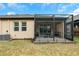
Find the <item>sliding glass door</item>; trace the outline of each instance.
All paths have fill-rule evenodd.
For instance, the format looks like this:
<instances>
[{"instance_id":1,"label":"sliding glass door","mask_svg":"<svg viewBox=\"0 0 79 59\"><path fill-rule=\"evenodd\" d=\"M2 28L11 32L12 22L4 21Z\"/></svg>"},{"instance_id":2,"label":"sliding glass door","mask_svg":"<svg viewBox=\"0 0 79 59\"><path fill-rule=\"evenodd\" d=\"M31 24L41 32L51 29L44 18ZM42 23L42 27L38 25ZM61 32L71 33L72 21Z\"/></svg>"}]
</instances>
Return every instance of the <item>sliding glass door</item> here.
<instances>
[{"instance_id":1,"label":"sliding glass door","mask_svg":"<svg viewBox=\"0 0 79 59\"><path fill-rule=\"evenodd\" d=\"M51 35L51 24L45 24L47 23L43 24L40 24L39 27L39 36L42 37L50 37Z\"/></svg>"}]
</instances>

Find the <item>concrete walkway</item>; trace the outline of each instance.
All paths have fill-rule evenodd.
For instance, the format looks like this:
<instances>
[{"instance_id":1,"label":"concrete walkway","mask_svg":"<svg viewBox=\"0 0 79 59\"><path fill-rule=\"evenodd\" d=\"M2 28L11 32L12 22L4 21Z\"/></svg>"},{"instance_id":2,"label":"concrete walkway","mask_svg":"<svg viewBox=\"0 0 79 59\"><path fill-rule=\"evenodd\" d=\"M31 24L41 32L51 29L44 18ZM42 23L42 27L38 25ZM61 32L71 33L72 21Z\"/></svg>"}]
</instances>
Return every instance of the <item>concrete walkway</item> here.
<instances>
[{"instance_id":1,"label":"concrete walkway","mask_svg":"<svg viewBox=\"0 0 79 59\"><path fill-rule=\"evenodd\" d=\"M55 37L54 39L52 38L47 38L37 37L34 42L35 43L52 43L57 42L61 42L65 43L65 42L69 43L74 42L67 39Z\"/></svg>"}]
</instances>

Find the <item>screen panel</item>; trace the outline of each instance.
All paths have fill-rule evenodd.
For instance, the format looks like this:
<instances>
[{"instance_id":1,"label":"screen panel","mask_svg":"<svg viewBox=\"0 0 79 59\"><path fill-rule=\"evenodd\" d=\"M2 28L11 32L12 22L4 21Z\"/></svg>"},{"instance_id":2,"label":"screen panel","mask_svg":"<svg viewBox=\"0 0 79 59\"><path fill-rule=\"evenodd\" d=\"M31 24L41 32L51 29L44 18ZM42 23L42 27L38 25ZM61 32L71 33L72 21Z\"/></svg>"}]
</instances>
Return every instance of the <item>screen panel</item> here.
<instances>
[{"instance_id":1,"label":"screen panel","mask_svg":"<svg viewBox=\"0 0 79 59\"><path fill-rule=\"evenodd\" d=\"M73 40L73 16L71 14L65 21L65 37L66 39Z\"/></svg>"}]
</instances>

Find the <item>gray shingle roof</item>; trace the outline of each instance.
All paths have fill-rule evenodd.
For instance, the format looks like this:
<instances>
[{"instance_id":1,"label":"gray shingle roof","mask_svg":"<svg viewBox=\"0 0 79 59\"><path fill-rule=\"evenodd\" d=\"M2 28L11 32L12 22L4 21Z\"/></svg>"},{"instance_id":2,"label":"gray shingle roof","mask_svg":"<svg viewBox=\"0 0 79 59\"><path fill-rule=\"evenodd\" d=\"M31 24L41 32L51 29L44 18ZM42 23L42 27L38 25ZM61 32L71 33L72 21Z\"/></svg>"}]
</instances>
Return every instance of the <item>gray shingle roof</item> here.
<instances>
[{"instance_id":1,"label":"gray shingle roof","mask_svg":"<svg viewBox=\"0 0 79 59\"><path fill-rule=\"evenodd\" d=\"M0 18L35 18L33 17L42 18L48 18L53 17L53 15L56 17L63 18L65 18L69 16L68 13L66 16L66 14L21 14L17 15L18 14L14 15L0 15Z\"/></svg>"}]
</instances>

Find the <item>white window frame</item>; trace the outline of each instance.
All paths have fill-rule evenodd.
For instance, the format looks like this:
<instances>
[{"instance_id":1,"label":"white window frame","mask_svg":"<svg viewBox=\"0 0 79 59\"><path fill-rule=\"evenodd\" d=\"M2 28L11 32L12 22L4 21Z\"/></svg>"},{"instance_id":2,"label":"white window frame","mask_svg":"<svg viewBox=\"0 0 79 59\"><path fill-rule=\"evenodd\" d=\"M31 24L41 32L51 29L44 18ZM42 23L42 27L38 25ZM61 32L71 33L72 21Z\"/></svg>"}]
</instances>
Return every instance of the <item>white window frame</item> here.
<instances>
[{"instance_id":1,"label":"white window frame","mask_svg":"<svg viewBox=\"0 0 79 59\"><path fill-rule=\"evenodd\" d=\"M19 23L19 21L15 22L14 21L14 31L19 31L19 28L20 24ZM18 26L15 25L15 23L18 23L19 25ZM15 30L15 29L17 26L18 27L18 30Z\"/></svg>"},{"instance_id":2,"label":"white window frame","mask_svg":"<svg viewBox=\"0 0 79 59\"><path fill-rule=\"evenodd\" d=\"M21 31L27 31L27 23L26 21L23 21L21 23ZM25 26L26 30L23 30L23 26L24 28ZM23 22L26 24L26 25L23 25Z\"/></svg>"}]
</instances>

